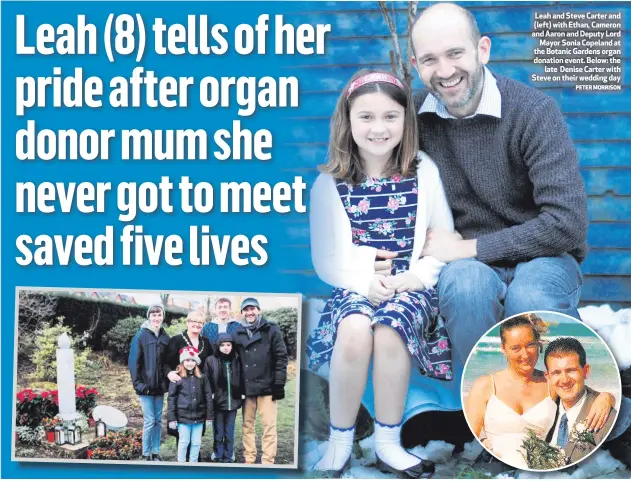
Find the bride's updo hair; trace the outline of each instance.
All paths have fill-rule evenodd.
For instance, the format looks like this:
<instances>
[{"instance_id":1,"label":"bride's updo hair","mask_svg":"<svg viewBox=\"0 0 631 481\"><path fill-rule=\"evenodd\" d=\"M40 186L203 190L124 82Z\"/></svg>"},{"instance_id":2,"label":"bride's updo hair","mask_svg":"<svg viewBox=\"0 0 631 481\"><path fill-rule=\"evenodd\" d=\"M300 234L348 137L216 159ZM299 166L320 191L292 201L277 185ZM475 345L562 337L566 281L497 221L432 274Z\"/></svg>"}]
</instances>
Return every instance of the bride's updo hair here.
<instances>
[{"instance_id":1,"label":"bride's updo hair","mask_svg":"<svg viewBox=\"0 0 631 481\"><path fill-rule=\"evenodd\" d=\"M500 325L500 338L503 345L505 342L505 333L513 328L525 326L531 328L536 341L540 341L541 336L548 331L548 324L535 314L533 313L526 313L511 318Z\"/></svg>"}]
</instances>

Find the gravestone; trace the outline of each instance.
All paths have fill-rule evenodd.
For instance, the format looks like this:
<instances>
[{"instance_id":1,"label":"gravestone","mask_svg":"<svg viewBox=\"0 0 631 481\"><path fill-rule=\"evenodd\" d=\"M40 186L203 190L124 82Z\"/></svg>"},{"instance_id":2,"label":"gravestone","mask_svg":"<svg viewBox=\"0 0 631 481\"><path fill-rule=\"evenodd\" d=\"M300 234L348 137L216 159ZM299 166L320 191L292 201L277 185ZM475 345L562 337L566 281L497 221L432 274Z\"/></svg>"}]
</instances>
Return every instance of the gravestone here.
<instances>
[{"instance_id":1,"label":"gravestone","mask_svg":"<svg viewBox=\"0 0 631 481\"><path fill-rule=\"evenodd\" d=\"M76 389L75 384L74 355L69 336L64 332L58 339L59 349L56 350L57 372L57 382L59 406L59 415L63 420L65 425L76 419L76 402L75 395Z\"/></svg>"}]
</instances>

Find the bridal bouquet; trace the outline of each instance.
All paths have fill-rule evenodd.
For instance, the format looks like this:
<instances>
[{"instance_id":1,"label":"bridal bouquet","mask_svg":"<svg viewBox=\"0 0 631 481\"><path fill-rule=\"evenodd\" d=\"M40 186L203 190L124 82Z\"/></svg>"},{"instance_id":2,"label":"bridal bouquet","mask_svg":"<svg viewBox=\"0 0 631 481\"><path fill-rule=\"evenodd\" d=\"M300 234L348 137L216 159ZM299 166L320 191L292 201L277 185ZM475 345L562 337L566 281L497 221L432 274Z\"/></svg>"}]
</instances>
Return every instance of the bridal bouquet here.
<instances>
[{"instance_id":1,"label":"bridal bouquet","mask_svg":"<svg viewBox=\"0 0 631 481\"><path fill-rule=\"evenodd\" d=\"M587 429L587 423L581 422L575 424L570 433L570 440L574 442L575 446L582 451L592 450L597 444L594 437L594 432Z\"/></svg>"},{"instance_id":2,"label":"bridal bouquet","mask_svg":"<svg viewBox=\"0 0 631 481\"><path fill-rule=\"evenodd\" d=\"M551 445L544 440L538 437L535 431L527 429L527 436L524 440L521 446L523 449L522 455L530 469L541 470L548 470L562 467L568 465L567 455L563 449L556 446Z\"/></svg>"}]
</instances>

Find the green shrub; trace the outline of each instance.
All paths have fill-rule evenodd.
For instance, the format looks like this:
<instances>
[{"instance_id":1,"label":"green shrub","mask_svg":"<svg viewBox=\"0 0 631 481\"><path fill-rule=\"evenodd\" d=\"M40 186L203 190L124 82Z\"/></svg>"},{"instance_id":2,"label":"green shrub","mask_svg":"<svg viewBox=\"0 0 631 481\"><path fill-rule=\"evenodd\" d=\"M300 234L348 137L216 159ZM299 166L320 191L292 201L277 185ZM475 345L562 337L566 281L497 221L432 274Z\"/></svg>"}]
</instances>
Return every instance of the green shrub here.
<instances>
[{"instance_id":1,"label":"green shrub","mask_svg":"<svg viewBox=\"0 0 631 481\"><path fill-rule=\"evenodd\" d=\"M279 325L286 345L289 357L295 360L297 349L297 338L298 312L296 308L291 308L285 307L272 310L269 310L262 312L263 317L268 320Z\"/></svg>"},{"instance_id":2,"label":"green shrub","mask_svg":"<svg viewBox=\"0 0 631 481\"><path fill-rule=\"evenodd\" d=\"M98 297L91 297L91 292L86 292L90 297L81 296L65 291L48 292L27 291L25 295L21 294L20 301L19 323L20 335L24 333L35 332L34 325L57 316L63 316L65 325L71 327L73 335L84 337L85 344L95 351L104 350L104 334L114 327L120 320L129 317L137 317L146 318L147 305L123 303L108 298ZM185 309L172 306L167 306L165 310L164 326L169 325L189 312ZM30 359L19 352L18 355L25 359Z\"/></svg>"},{"instance_id":3,"label":"green shrub","mask_svg":"<svg viewBox=\"0 0 631 481\"><path fill-rule=\"evenodd\" d=\"M78 378L86 374L89 370L94 368L93 363L88 362L88 357L91 351L87 348L82 350L76 348L68 326L62 325L63 317L58 317L59 324L53 325L47 323L43 323L41 329L38 333L36 339L37 349L33 357L33 362L35 365L34 377L40 380L56 382L57 378L56 352L58 348L58 338L64 333L69 334L71 347L74 349L74 357L75 377Z\"/></svg>"},{"instance_id":4,"label":"green shrub","mask_svg":"<svg viewBox=\"0 0 631 481\"><path fill-rule=\"evenodd\" d=\"M103 341L104 347L110 351L114 359L122 361L126 361L128 357L132 339L146 320L147 319L138 316L134 317L129 317L119 320L104 336Z\"/></svg>"},{"instance_id":5,"label":"green shrub","mask_svg":"<svg viewBox=\"0 0 631 481\"><path fill-rule=\"evenodd\" d=\"M172 337L175 335L180 333L187 329L187 322L185 317L183 317L173 321L171 325L167 327L165 325L165 330L168 335Z\"/></svg>"},{"instance_id":6,"label":"green shrub","mask_svg":"<svg viewBox=\"0 0 631 481\"><path fill-rule=\"evenodd\" d=\"M26 426L17 426L16 431L18 434L18 438L21 443L29 444L34 445L40 445L43 439L45 430L43 426L32 427Z\"/></svg>"}]
</instances>

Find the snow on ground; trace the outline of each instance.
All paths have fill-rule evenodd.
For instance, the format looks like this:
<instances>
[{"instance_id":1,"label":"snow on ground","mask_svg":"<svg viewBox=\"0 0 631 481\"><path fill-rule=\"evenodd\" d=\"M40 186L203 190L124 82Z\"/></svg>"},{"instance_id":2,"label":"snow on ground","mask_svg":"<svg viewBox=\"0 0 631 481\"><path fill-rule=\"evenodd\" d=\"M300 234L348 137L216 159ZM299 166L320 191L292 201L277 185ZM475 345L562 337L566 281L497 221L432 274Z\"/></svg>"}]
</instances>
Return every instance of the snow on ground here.
<instances>
[{"instance_id":1,"label":"snow on ground","mask_svg":"<svg viewBox=\"0 0 631 481\"><path fill-rule=\"evenodd\" d=\"M589 306L579 309L579 313L583 321L597 332L605 341L612 351L620 368L625 369L631 366L631 351L628 347L631 343L631 309L622 309L614 312L609 305L603 305L601 306Z\"/></svg>"}]
</instances>

